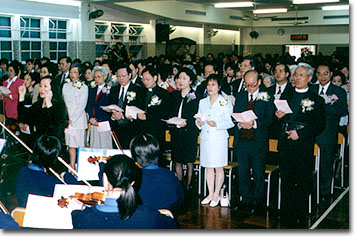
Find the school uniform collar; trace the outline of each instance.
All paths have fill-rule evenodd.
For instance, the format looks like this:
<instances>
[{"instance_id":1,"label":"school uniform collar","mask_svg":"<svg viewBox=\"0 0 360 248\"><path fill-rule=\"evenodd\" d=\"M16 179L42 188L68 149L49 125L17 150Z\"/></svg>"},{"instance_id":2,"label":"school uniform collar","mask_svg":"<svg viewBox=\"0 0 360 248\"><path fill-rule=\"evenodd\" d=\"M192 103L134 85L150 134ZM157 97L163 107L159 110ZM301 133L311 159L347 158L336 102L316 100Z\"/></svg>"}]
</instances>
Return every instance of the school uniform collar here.
<instances>
[{"instance_id":1,"label":"school uniform collar","mask_svg":"<svg viewBox=\"0 0 360 248\"><path fill-rule=\"evenodd\" d=\"M148 170L152 170L159 169L159 166L156 164L150 164L146 166L141 167L144 169Z\"/></svg>"},{"instance_id":2,"label":"school uniform collar","mask_svg":"<svg viewBox=\"0 0 360 248\"><path fill-rule=\"evenodd\" d=\"M117 213L118 211L118 209L117 198L106 198L104 204L100 204L96 205L96 209L102 212L113 213Z\"/></svg>"}]
</instances>

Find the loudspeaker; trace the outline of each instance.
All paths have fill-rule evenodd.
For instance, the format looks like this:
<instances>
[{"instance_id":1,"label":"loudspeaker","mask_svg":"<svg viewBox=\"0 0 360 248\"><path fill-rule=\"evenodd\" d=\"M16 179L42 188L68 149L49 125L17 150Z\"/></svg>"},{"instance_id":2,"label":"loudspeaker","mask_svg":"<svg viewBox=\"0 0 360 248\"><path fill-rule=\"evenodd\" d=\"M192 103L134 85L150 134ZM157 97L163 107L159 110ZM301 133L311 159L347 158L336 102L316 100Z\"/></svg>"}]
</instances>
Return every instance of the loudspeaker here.
<instances>
[{"instance_id":1,"label":"loudspeaker","mask_svg":"<svg viewBox=\"0 0 360 248\"><path fill-rule=\"evenodd\" d=\"M168 41L169 39L170 29L170 25L168 24L163 24L159 23L157 24L156 25L156 40L157 44L159 42Z\"/></svg>"}]
</instances>

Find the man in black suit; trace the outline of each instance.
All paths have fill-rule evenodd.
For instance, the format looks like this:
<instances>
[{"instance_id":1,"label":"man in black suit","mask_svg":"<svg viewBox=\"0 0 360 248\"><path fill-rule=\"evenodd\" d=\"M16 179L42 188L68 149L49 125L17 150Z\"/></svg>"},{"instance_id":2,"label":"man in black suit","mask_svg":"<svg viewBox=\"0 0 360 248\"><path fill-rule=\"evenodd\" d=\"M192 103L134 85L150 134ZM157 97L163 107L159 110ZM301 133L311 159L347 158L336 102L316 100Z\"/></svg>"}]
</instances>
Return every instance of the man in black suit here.
<instances>
[{"instance_id":1,"label":"man in black suit","mask_svg":"<svg viewBox=\"0 0 360 248\"><path fill-rule=\"evenodd\" d=\"M325 106L326 126L323 132L317 136L316 141L320 148L320 192L322 196L322 200L328 200L330 195L333 171L332 167L336 150L338 129L337 129L340 117L347 114L347 100L345 90L331 83L332 72L329 65L324 64L320 64L317 68L316 74L319 84L313 86L311 89L314 93L324 97L325 101Z\"/></svg>"},{"instance_id":2,"label":"man in black suit","mask_svg":"<svg viewBox=\"0 0 360 248\"><path fill-rule=\"evenodd\" d=\"M62 88L65 83L65 81L69 76L69 72L72 62L71 58L66 56L62 57L58 60L59 67L59 70L62 72L56 76L56 79L59 84L62 93Z\"/></svg>"},{"instance_id":3,"label":"man in black suit","mask_svg":"<svg viewBox=\"0 0 360 248\"><path fill-rule=\"evenodd\" d=\"M288 82L288 78L290 74L290 71L288 66L284 64L278 64L274 67L273 72L274 76L276 80L276 84L268 88L268 92L272 95L274 95L274 99L278 99L282 100L291 98L292 94L294 93L294 89L290 82ZM279 137L281 127L279 119L274 115L273 118L273 122L270 127L269 130L269 138L276 139L280 138Z\"/></svg>"},{"instance_id":4,"label":"man in black suit","mask_svg":"<svg viewBox=\"0 0 360 248\"><path fill-rule=\"evenodd\" d=\"M144 97L140 91L140 88L131 82L131 70L127 64L120 64L116 69L116 74L119 84L112 87L110 92L109 99L109 104L116 104L125 111L127 106L135 106L141 109L142 107L141 102ZM132 120L127 119L124 112L113 110L111 118L111 125L112 129L115 133L119 141L122 148L128 149L131 139L137 134Z\"/></svg>"},{"instance_id":5,"label":"man in black suit","mask_svg":"<svg viewBox=\"0 0 360 248\"><path fill-rule=\"evenodd\" d=\"M162 88L157 85L158 75L157 70L152 67L146 67L143 71L142 75L145 88L140 90L144 96L141 100L141 105L146 112L142 114L138 114L137 123L139 132L149 133L154 136L159 141L161 153L164 149L166 123L162 120L166 120L169 118L170 104L171 106L170 97L170 93L166 90Z\"/></svg>"},{"instance_id":6,"label":"man in black suit","mask_svg":"<svg viewBox=\"0 0 360 248\"><path fill-rule=\"evenodd\" d=\"M245 80L244 76L247 71L251 70L255 70L255 61L250 57L244 57L241 63L240 64L240 69L241 77L243 77L239 80L235 80L233 84L233 95L235 96L237 92L245 91L246 90L245 85Z\"/></svg>"},{"instance_id":7,"label":"man in black suit","mask_svg":"<svg viewBox=\"0 0 360 248\"><path fill-rule=\"evenodd\" d=\"M286 99L293 112L292 114L287 114L279 109L275 113L281 121L284 128L282 133L279 138L278 149L280 157L280 171L282 183L281 184L281 215L282 221L290 222L292 226L297 223L301 225L295 227L304 227L306 218L308 211L308 197L312 187L312 172L314 169L314 145L316 136L322 132L325 126L325 119L324 100L309 89L308 85L313 76L313 70L310 65L303 63L296 68L294 75L296 84L295 92L291 98Z\"/></svg>"},{"instance_id":8,"label":"man in black suit","mask_svg":"<svg viewBox=\"0 0 360 248\"><path fill-rule=\"evenodd\" d=\"M209 63L204 66L204 74L205 78L203 80L200 85L197 86L195 93L197 98L200 99L204 98L208 96L207 89L207 77L211 74L218 74L217 67L213 64Z\"/></svg>"},{"instance_id":9,"label":"man in black suit","mask_svg":"<svg viewBox=\"0 0 360 248\"><path fill-rule=\"evenodd\" d=\"M239 184L239 192L241 196L241 203L248 208L251 204L256 208L260 207L264 197L265 171L265 160L268 149L268 128L271 123L274 112L272 97L266 92L261 92L259 88L261 83L261 78L256 70L248 70L244 76L247 91L243 91L237 94L234 109L234 113L240 113L247 110L253 110L258 119L245 122L239 122L234 133L234 145L238 162ZM251 179L250 168L252 169L253 184Z\"/></svg>"},{"instance_id":10,"label":"man in black suit","mask_svg":"<svg viewBox=\"0 0 360 248\"><path fill-rule=\"evenodd\" d=\"M131 83L132 83L142 88L144 88L145 87L140 76L138 74L139 69L135 66L135 63L131 62L129 63L129 67L131 70Z\"/></svg>"}]
</instances>

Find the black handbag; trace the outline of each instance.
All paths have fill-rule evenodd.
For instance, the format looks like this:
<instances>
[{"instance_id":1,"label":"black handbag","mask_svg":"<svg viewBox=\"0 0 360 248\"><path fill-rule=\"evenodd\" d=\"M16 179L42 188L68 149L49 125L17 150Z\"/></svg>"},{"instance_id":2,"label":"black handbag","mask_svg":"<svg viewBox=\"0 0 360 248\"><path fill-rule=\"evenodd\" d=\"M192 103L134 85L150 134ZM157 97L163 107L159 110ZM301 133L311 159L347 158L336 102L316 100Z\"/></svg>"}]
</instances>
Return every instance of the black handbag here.
<instances>
[{"instance_id":1,"label":"black handbag","mask_svg":"<svg viewBox=\"0 0 360 248\"><path fill-rule=\"evenodd\" d=\"M283 129L282 127L283 132L282 133L286 135L288 134L286 132L293 130L298 131L296 130L300 130L306 127L306 123L292 121L288 121L290 122L287 122L283 124Z\"/></svg>"}]
</instances>

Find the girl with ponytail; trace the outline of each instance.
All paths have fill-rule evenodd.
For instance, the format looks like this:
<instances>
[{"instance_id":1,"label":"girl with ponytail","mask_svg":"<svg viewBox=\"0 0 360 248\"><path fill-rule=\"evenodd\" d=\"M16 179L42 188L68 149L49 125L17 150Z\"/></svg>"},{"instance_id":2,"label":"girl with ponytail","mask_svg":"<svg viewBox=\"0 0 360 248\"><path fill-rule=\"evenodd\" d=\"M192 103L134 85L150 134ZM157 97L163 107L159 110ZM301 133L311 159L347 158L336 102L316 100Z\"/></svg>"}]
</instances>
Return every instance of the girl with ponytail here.
<instances>
[{"instance_id":1,"label":"girl with ponytail","mask_svg":"<svg viewBox=\"0 0 360 248\"><path fill-rule=\"evenodd\" d=\"M115 155L109 159L104 168L102 178L104 187L107 192L107 196L103 205L98 205L94 207L87 207L83 210L74 210L72 213L73 229L147 229L172 228L176 227L175 221L169 217L161 214L158 211L143 205L138 193L142 179L142 170L135 164L134 160L125 155Z\"/></svg>"}]
</instances>

